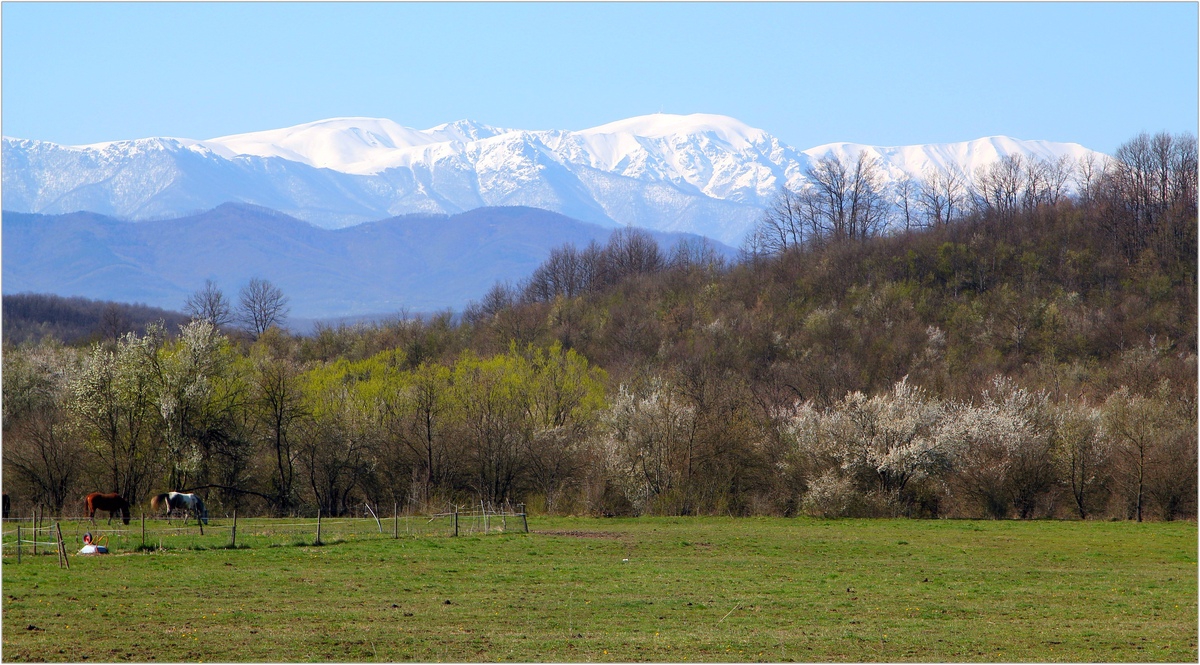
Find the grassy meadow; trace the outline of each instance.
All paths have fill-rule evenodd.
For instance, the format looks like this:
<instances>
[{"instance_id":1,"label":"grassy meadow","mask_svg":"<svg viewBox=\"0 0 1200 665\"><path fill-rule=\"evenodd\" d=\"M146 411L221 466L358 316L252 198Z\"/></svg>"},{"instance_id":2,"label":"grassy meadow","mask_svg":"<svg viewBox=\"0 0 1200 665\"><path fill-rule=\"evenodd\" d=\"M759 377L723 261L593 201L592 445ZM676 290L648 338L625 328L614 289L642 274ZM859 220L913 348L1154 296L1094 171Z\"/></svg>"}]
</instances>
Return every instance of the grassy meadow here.
<instances>
[{"instance_id":1,"label":"grassy meadow","mask_svg":"<svg viewBox=\"0 0 1200 665\"><path fill-rule=\"evenodd\" d=\"M54 555L24 553L19 565L8 541L3 556L3 659L7 661L748 661L1197 661L1197 527L1195 523L920 520L834 520L755 518L657 518L607 519L533 517L530 532L452 537L432 533L391 539L391 527L339 531L333 522L317 547L310 532L272 538L270 520L240 520L237 549L228 549L229 532L218 525L158 545L160 524L151 525L152 548L141 549L138 522L113 537L113 555L70 558L70 570L61 569ZM78 551L77 524L63 526L70 552Z\"/></svg>"}]
</instances>

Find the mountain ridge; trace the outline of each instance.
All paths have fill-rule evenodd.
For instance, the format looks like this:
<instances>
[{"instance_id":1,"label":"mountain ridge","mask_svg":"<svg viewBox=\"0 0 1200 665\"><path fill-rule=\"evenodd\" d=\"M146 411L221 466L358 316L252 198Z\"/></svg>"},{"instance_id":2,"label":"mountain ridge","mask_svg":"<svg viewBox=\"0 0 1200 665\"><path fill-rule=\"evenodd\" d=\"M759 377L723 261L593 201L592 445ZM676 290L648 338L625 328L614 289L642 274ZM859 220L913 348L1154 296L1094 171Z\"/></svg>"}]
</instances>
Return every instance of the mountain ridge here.
<instances>
[{"instance_id":1,"label":"mountain ridge","mask_svg":"<svg viewBox=\"0 0 1200 665\"><path fill-rule=\"evenodd\" d=\"M455 215L410 214L339 229L324 229L274 210L230 202L194 216L134 223L90 212L50 215L4 211L3 216L2 276L5 293L32 292L146 304L169 309L180 309L186 297L212 278L231 295L253 276L271 280L290 297L296 318L330 318L403 311L461 310L469 300L478 299L497 281L525 279L553 249L567 242L582 246L593 240L604 243L613 230L533 208L480 208ZM651 232L666 249L689 235ZM732 247L720 246L726 257L734 254Z\"/></svg>"},{"instance_id":2,"label":"mountain ridge","mask_svg":"<svg viewBox=\"0 0 1200 665\"><path fill-rule=\"evenodd\" d=\"M1078 144L991 137L964 142L910 146L874 146L837 142L801 151L732 117L710 114L652 114L617 121L578 131L506 129L464 119L420 131L380 118L333 118L290 127L200 140L158 137L74 146L3 137L5 209L50 214L87 210L135 220L180 216L231 201L262 205L330 229L408 213L456 213L487 206L528 206L554 211L586 222L613 227L628 225L705 235L729 244L738 244L782 186L800 187L807 169L826 154L853 158L865 150L879 159L882 173L891 180L937 168L968 174L1011 153L1048 160L1099 155Z\"/></svg>"}]
</instances>

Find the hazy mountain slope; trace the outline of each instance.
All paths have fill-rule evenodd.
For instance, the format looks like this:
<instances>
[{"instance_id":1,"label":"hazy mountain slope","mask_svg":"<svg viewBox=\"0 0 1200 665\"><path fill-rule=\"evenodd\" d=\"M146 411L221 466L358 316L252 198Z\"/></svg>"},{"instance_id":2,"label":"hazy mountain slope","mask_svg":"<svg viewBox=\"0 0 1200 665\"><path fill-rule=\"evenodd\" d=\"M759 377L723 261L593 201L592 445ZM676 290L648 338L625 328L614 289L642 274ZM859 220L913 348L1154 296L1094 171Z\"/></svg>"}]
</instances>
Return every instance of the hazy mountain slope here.
<instances>
[{"instance_id":1,"label":"hazy mountain slope","mask_svg":"<svg viewBox=\"0 0 1200 665\"><path fill-rule=\"evenodd\" d=\"M553 248L569 241L582 246L592 240L606 241L612 230L532 208L481 208L453 216L417 215L397 217L336 230L322 229L275 211L229 203L204 213L177 219L131 223L89 212L52 216L7 212L3 216L3 288L5 293L34 292L148 304L178 310L187 296L212 278L231 295L252 276L264 277L275 283L291 298L293 315L312 318L464 307L468 300L480 298L496 280L518 280L529 275ZM656 232L665 250L683 236Z\"/></svg>"},{"instance_id":2,"label":"hazy mountain slope","mask_svg":"<svg viewBox=\"0 0 1200 665\"><path fill-rule=\"evenodd\" d=\"M824 154L855 155L863 149L878 157L888 177L923 173L928 167L969 173L1008 154L1079 158L1091 152L1079 145L994 137L961 143L897 147L832 144L800 151L759 130L727 116L652 114L578 131L501 129L465 120L419 131L382 118L335 118L292 127L203 140L154 138L73 147L5 137L3 143L5 209L52 214L84 210L138 220L180 216L232 201L269 207L329 229L407 213L456 213L487 206L528 206L551 210L589 223L694 232L737 245L782 184L800 185L806 169Z\"/></svg>"}]
</instances>

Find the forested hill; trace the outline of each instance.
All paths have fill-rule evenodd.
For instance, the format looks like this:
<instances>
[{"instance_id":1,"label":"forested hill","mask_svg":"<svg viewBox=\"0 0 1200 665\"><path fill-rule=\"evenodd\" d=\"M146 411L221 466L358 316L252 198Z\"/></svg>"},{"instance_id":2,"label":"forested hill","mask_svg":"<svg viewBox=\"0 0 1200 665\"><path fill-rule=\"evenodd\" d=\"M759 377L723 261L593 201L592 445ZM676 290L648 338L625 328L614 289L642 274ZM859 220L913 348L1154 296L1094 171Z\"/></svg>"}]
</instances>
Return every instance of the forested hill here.
<instances>
[{"instance_id":1,"label":"forested hill","mask_svg":"<svg viewBox=\"0 0 1200 665\"><path fill-rule=\"evenodd\" d=\"M607 369L619 383L643 374L701 372L717 380L743 385L760 399L776 405L799 399L828 405L851 391L880 392L905 377L943 397L977 396L998 373L1057 395L1103 396L1123 384L1145 389L1168 377L1179 391L1194 392L1194 357L1197 342L1195 210L1176 220L1131 257L1108 229L1099 205L1065 202L1055 207L970 217L954 223L856 242L826 242L753 257L729 268L694 260L686 269L666 265L569 297L539 295L539 285L567 252L559 249L514 299L527 301L495 313L474 331L475 345L499 349L511 338L536 343L560 340Z\"/></svg>"},{"instance_id":2,"label":"forested hill","mask_svg":"<svg viewBox=\"0 0 1200 665\"><path fill-rule=\"evenodd\" d=\"M4 483L59 507L84 486L119 490L136 502L163 488L199 488L217 510L337 515L363 503L443 506L447 503L525 501L536 510L597 514L785 514L899 516L1173 518L1197 515L1197 235L1195 138L1137 138L1118 151L1118 161L1073 198L1043 196L1035 172L1012 162L978 178L973 199L913 217L910 230L881 236L832 191L805 190L773 209L733 264L700 239L664 250L646 232L622 228L605 244L561 245L521 284L498 283L457 321L447 315L290 335L271 328L234 336L197 319L172 340L155 331L83 350L57 346L7 347L4 356ZM111 379L130 389L119 394L104 390ZM115 412L128 429L107 428Z\"/></svg>"},{"instance_id":3,"label":"forested hill","mask_svg":"<svg viewBox=\"0 0 1200 665\"><path fill-rule=\"evenodd\" d=\"M188 318L183 314L141 304L132 304L75 297L65 297L49 294L16 293L3 295L3 341L5 345L15 345L50 338L69 344L84 344L106 339L114 340L129 332L144 334L147 324L163 321L168 330L177 330Z\"/></svg>"}]
</instances>

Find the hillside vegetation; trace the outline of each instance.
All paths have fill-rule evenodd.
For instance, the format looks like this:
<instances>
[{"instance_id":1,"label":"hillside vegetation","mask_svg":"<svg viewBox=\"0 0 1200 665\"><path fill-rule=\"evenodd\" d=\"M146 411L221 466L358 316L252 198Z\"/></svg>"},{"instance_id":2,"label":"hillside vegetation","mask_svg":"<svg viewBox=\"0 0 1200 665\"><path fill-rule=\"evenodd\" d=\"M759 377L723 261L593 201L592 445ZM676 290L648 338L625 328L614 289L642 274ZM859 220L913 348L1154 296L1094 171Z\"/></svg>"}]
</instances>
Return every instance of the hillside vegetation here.
<instances>
[{"instance_id":1,"label":"hillside vegetation","mask_svg":"<svg viewBox=\"0 0 1200 665\"><path fill-rule=\"evenodd\" d=\"M1063 196L1049 166L1006 160L965 185L931 181L903 232L882 234L868 166L823 162L826 186L784 193L743 248L742 260L730 265L703 242L685 241L667 250L635 229L616 232L606 245L561 246L522 284L498 284L456 323L450 315L361 327L324 328L304 338L270 328L260 335L226 332L199 318L173 339L158 330L81 350L48 344L5 349L5 483L58 508L96 486L142 500L154 490L200 488L218 508L343 514L362 504L524 501L547 511L601 514L760 514L1164 518L1196 515L1196 198L1194 137L1138 136L1105 169L1081 178L1078 197Z\"/></svg>"}]
</instances>

